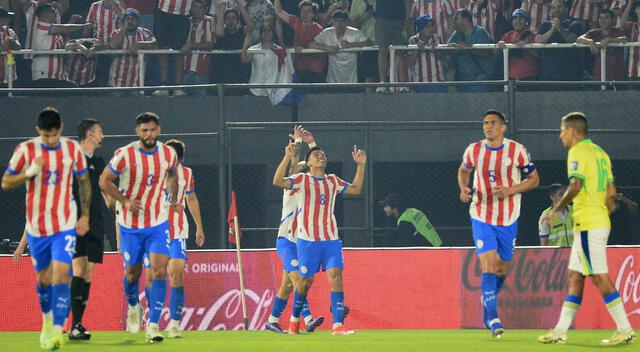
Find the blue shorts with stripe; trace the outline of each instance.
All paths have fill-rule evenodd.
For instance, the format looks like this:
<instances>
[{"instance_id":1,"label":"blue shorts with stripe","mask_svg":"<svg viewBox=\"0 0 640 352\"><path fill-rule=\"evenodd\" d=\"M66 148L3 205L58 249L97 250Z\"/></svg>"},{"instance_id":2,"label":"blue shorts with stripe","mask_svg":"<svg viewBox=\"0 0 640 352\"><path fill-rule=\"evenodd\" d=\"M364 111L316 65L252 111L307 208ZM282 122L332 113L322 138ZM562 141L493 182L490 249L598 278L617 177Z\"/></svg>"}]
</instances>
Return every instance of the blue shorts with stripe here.
<instances>
[{"instance_id":1,"label":"blue shorts with stripe","mask_svg":"<svg viewBox=\"0 0 640 352\"><path fill-rule=\"evenodd\" d=\"M342 249L342 242L340 239L327 241L308 241L298 238L296 243L297 249L300 272L301 277L313 277L322 267L322 271L333 268L338 268L342 269L344 267Z\"/></svg>"},{"instance_id":2,"label":"blue shorts with stripe","mask_svg":"<svg viewBox=\"0 0 640 352\"><path fill-rule=\"evenodd\" d=\"M289 241L286 237L278 237L276 244L276 249L279 257L283 265L285 272L288 273L299 270L299 264L297 250L297 243Z\"/></svg>"},{"instance_id":3,"label":"blue shorts with stripe","mask_svg":"<svg viewBox=\"0 0 640 352\"><path fill-rule=\"evenodd\" d=\"M137 229L126 228L120 224L121 248L125 264L128 265L135 265L141 263L145 253L155 253L170 256L169 237L169 229L168 222L163 223L149 228Z\"/></svg>"},{"instance_id":4,"label":"blue shorts with stripe","mask_svg":"<svg viewBox=\"0 0 640 352\"><path fill-rule=\"evenodd\" d=\"M27 239L29 246L33 266L37 272L44 270L49 267L52 260L71 265L75 251L76 237L75 229L57 233L53 235L44 237L37 237L27 233Z\"/></svg>"},{"instance_id":5,"label":"blue shorts with stripe","mask_svg":"<svg viewBox=\"0 0 640 352\"><path fill-rule=\"evenodd\" d=\"M189 260L186 254L186 239L182 238L183 239L177 239L171 240L170 245L170 253L169 255L170 259L181 259L187 261ZM148 255L149 254L145 252L143 256L143 261L145 269L151 268L150 260Z\"/></svg>"},{"instance_id":6,"label":"blue shorts with stripe","mask_svg":"<svg viewBox=\"0 0 640 352\"><path fill-rule=\"evenodd\" d=\"M518 224L517 221L510 225L504 226L493 225L482 222L475 219L471 219L473 236L477 254L481 254L492 250L496 250L501 259L507 262L511 261L514 252L518 228Z\"/></svg>"}]
</instances>

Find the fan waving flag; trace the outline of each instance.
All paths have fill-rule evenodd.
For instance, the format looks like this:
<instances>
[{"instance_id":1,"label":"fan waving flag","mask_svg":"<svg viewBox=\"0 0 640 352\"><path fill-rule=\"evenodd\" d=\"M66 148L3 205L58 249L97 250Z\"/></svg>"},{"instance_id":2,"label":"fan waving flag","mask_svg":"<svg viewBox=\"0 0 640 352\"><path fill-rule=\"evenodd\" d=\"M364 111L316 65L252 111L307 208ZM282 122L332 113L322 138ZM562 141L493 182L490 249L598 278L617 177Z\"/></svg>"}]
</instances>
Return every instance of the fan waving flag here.
<instances>
[{"instance_id":1,"label":"fan waving flag","mask_svg":"<svg viewBox=\"0 0 640 352\"><path fill-rule=\"evenodd\" d=\"M286 49L272 49L278 58L278 74L276 83L283 84L297 83L298 81L295 72L290 54L286 52ZM270 101L272 105L286 105L293 106L299 104L304 99L304 95L300 91L290 88L269 88L268 91Z\"/></svg>"},{"instance_id":2,"label":"fan waving flag","mask_svg":"<svg viewBox=\"0 0 640 352\"><path fill-rule=\"evenodd\" d=\"M227 220L229 226L228 239L230 243L236 244L236 230L238 231L237 238L241 240L242 234L240 230L240 226L238 220L236 202L235 192L232 190L231 197L231 204L228 215Z\"/></svg>"}]
</instances>

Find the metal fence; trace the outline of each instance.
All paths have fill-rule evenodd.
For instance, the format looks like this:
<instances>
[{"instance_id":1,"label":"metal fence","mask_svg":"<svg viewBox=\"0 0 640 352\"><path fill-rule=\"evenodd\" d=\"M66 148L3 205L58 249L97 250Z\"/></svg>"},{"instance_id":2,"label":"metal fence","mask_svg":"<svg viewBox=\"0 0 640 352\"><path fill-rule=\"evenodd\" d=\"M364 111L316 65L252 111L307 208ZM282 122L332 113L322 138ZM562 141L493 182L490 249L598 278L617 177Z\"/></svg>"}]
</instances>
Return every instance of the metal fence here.
<instances>
[{"instance_id":1,"label":"metal fence","mask_svg":"<svg viewBox=\"0 0 640 352\"><path fill-rule=\"evenodd\" d=\"M363 94L310 94L297 108L282 108L266 113L257 103L267 98L236 96L234 91L261 86L237 85L208 86L218 92L216 109L201 113L216 122L203 127L187 117L163 130L162 140L177 138L186 142L185 164L193 168L204 221L207 248L228 248L226 218L230 190L237 191L240 223L244 231L243 243L246 248L273 247L280 217L282 192L271 185L271 180L293 125L300 123L313 132L329 157L329 171L351 182L356 167L349 152L354 144L368 151L367 175L362 196L340 199L336 205L336 215L345 246L362 247L387 245L393 233L394 220L386 217L377 203L389 192L401 193L409 205L423 210L441 234L445 246L472 245L468 217L468 206L459 202L456 173L463 150L469 143L482 138L481 123L482 112L491 107L507 112L509 117L509 136L527 146L538 166L543 186L524 195L518 245L537 244L537 222L540 212L550 204L544 186L557 182L566 183L565 151L558 139L559 117L572 110L585 111L590 118L592 138L609 152L613 160L619 190L633 200L640 201L640 184L636 176L640 171L640 160L637 156L640 132L636 104L640 83L626 82L629 90L601 91L599 82L583 83L579 91L530 91L538 85L552 82L510 82L487 82L498 87L506 83L509 90L475 94L462 93L385 95ZM24 226L24 189L0 193L2 238L18 239ZM180 102L169 98L138 98L149 110L164 109L159 115L190 116L182 111L189 103L191 112L204 108L205 100L192 99L166 109L155 102ZM103 120L108 137L99 153L108 159L115 149L135 139L134 135L112 131L133 130L133 126L112 126L108 120ZM8 126L0 140L0 148L6 157L18 142L28 137L28 133L12 133L18 126ZM638 226L629 226L631 232L622 234L618 243L638 242ZM336 86L319 84L302 86L310 92ZM120 102L117 98L92 98L104 100L104 105ZM107 226L108 239L113 246L113 226ZM78 104L77 98L58 98L70 104ZM553 83L557 90L572 83ZM445 83L454 88L465 83ZM188 248L196 248L191 238ZM14 101L7 97L2 103Z\"/></svg>"}]
</instances>

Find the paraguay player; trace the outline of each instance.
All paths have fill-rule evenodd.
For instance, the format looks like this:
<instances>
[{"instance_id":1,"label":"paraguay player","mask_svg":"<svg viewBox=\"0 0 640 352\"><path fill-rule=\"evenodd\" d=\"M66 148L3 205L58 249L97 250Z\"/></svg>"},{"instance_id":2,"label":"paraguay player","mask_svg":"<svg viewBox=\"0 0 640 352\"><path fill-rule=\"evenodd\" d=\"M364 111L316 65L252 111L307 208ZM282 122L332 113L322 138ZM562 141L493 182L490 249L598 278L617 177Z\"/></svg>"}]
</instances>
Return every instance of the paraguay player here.
<instances>
[{"instance_id":1,"label":"paraguay player","mask_svg":"<svg viewBox=\"0 0 640 352\"><path fill-rule=\"evenodd\" d=\"M508 271L509 263L513 256L518 227L517 222L520 212L521 193L535 188L539 183L538 173L525 147L520 143L504 138L507 127L504 115L500 111L490 110L485 113L483 120L483 129L486 139L470 144L464 152L463 160L458 171L458 183L460 191L460 200L466 203L471 201L470 210L473 236L482 272L481 284L485 326L490 329L493 337L500 337L504 330L497 313L497 298ZM474 169L473 192L469 187L471 174ZM524 174L525 180L521 181Z\"/></svg>"},{"instance_id":2,"label":"paraguay player","mask_svg":"<svg viewBox=\"0 0 640 352\"><path fill-rule=\"evenodd\" d=\"M286 306L290 295L294 288L298 286L301 278L299 273L296 243L297 215L299 211L297 197L300 189L283 190L282 220L281 218L276 245L277 253L283 264L283 270L282 283L274 300L271 314L265 324L265 329L278 333L286 333L279 324L279 319ZM294 132L290 136L296 144L297 151L290 160L290 174L301 172L306 169L306 164L299 165L299 153L302 142L306 143L312 148L316 146L315 140L312 134L299 126L294 126ZM305 299L301 314L303 315L307 331L312 332L323 323L324 317L313 318L307 301Z\"/></svg>"},{"instance_id":3,"label":"paraguay player","mask_svg":"<svg viewBox=\"0 0 640 352\"><path fill-rule=\"evenodd\" d=\"M38 114L36 131L41 136L19 144L16 148L2 179L2 188L7 191L26 184L26 232L36 276L38 297L43 314L43 327L40 336L41 348L57 350L63 343L62 327L69 313L70 293L69 274L75 247L76 235L84 236L89 229L89 219L91 200L91 185L87 171L86 161L77 142L60 136L64 127L60 115L54 108L47 107ZM78 175L81 214L79 219L75 203L72 199L73 174Z\"/></svg>"},{"instance_id":4,"label":"paraguay player","mask_svg":"<svg viewBox=\"0 0 640 352\"><path fill-rule=\"evenodd\" d=\"M564 146L569 149L567 163L568 169L569 185L563 196L552 209L547 221L550 223L557 214L573 200L574 206L573 218L575 239L572 246L569 262L568 287L568 294L562 306L559 320L555 328L543 336L537 337L540 343L565 343L567 339L566 334L581 304L584 289L585 277L589 276L591 280L598 289L609 312L618 328L610 338L600 341L606 345L630 344L636 337L629 321L620 294L609 277L606 254L606 248L611 226L609 214L613 210L616 191L610 158L604 150L587 138L588 126L585 114L574 112L562 117L560 138Z\"/></svg>"},{"instance_id":5,"label":"paraguay player","mask_svg":"<svg viewBox=\"0 0 640 352\"><path fill-rule=\"evenodd\" d=\"M344 312L344 296L342 280L343 263L342 242L339 238L334 211L335 199L338 194L346 194L357 195L361 193L364 181L366 158L365 152L354 147L352 155L357 165L354 181L350 184L333 175L325 175L327 159L323 150L317 147L311 149L308 153L305 161L310 170L308 173L300 173L284 178L288 164L297 151L296 143L290 143L285 149L285 154L276 171L273 180L275 186L285 189L299 189L298 204L299 211L296 220L298 224L296 232L297 242L296 241L301 280L299 286L295 288L293 309L289 332L296 333L299 329L299 317L315 274L321 269L326 270L331 292L331 309L333 317L333 335L349 335L354 333L343 325Z\"/></svg>"},{"instance_id":6,"label":"paraguay player","mask_svg":"<svg viewBox=\"0 0 640 352\"><path fill-rule=\"evenodd\" d=\"M125 276L123 280L124 292L129 305L127 316L127 330L132 333L137 333L140 328L141 309L138 300L138 280L141 274L143 254L148 251L152 270L152 284L149 300L149 324L144 335L149 342L159 342L163 340L158 328L158 323L166 297L166 270L170 255L169 244L168 206L163 197L163 184L168 189L172 200L171 206L178 212L182 212L182 206L176 202L178 189L176 169L178 163L175 150L157 141L157 137L160 132L159 117L151 111L139 114L136 119L138 140L118 149L101 176L100 185L104 192L116 200L117 218L120 234L120 244L125 263ZM119 176L119 189L113 182Z\"/></svg>"}]
</instances>

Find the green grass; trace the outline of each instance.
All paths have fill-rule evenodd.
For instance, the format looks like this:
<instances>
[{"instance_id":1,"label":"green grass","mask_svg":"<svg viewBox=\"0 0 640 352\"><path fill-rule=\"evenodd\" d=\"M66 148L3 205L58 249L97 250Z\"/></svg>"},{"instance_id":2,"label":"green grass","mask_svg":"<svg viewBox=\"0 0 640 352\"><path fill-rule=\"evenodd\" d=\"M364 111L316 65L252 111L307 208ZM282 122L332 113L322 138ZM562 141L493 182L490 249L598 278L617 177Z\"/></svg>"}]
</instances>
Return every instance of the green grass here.
<instances>
[{"instance_id":1,"label":"green grass","mask_svg":"<svg viewBox=\"0 0 640 352\"><path fill-rule=\"evenodd\" d=\"M332 336L329 331L323 330L312 334L302 334L298 336L280 335L265 331L211 331L185 332L182 339L166 339L163 343L149 344L144 341L143 332L135 336L124 332L93 332L92 340L88 342L67 342L61 351L111 351L115 352L138 351L154 351L188 352L211 351L219 352L230 351L251 351L255 352L270 351L278 352L291 351L320 351L324 352L355 351L387 351L391 352L422 351L432 352L443 351L449 352L462 351L513 352L534 351L591 351L609 348L624 349L630 351L638 349L637 342L632 345L608 347L599 345L601 339L609 337L612 332L606 330L570 331L567 345L542 345L536 342L536 337L545 332L541 330L507 330L501 339L493 339L487 330L361 330L350 336ZM22 352L40 351L38 340L39 333L3 332L0 336L0 352L16 351Z\"/></svg>"}]
</instances>

